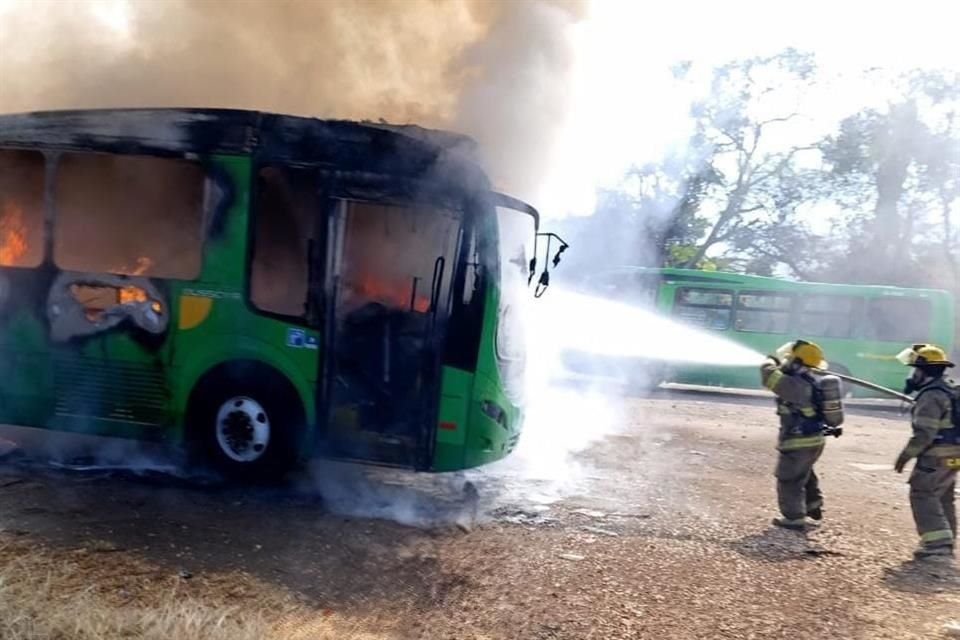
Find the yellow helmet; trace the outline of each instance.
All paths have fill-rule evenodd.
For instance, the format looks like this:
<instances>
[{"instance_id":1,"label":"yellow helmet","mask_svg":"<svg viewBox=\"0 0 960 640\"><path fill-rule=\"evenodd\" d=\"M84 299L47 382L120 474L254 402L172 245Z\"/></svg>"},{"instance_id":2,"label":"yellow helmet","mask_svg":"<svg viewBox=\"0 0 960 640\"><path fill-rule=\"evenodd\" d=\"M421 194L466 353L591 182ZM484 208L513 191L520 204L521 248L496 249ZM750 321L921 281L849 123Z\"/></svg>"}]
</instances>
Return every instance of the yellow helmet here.
<instances>
[{"instance_id":1,"label":"yellow helmet","mask_svg":"<svg viewBox=\"0 0 960 640\"><path fill-rule=\"evenodd\" d=\"M809 368L826 369L830 366L824 358L824 353L821 347L815 343L800 339L786 343L777 350L777 354L782 360L791 357L796 359Z\"/></svg>"},{"instance_id":2,"label":"yellow helmet","mask_svg":"<svg viewBox=\"0 0 960 640\"><path fill-rule=\"evenodd\" d=\"M908 366L915 366L938 365L949 367L953 367L954 363L948 360L946 353L942 348L932 344L915 344L900 352L896 357L902 363Z\"/></svg>"}]
</instances>

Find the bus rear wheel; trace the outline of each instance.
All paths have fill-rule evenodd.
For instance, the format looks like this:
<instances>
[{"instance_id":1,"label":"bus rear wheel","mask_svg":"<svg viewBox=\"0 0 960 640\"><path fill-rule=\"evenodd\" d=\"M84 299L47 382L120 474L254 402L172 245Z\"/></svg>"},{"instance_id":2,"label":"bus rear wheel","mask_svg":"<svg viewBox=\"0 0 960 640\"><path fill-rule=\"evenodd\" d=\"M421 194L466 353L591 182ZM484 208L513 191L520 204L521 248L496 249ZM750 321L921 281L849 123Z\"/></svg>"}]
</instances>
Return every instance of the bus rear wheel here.
<instances>
[{"instance_id":1,"label":"bus rear wheel","mask_svg":"<svg viewBox=\"0 0 960 640\"><path fill-rule=\"evenodd\" d=\"M201 460L233 481L259 483L281 480L293 467L297 459L305 423L302 406L293 388L281 375L263 367L231 367L230 373L222 372L209 377L196 388L188 415L188 434Z\"/></svg>"}]
</instances>

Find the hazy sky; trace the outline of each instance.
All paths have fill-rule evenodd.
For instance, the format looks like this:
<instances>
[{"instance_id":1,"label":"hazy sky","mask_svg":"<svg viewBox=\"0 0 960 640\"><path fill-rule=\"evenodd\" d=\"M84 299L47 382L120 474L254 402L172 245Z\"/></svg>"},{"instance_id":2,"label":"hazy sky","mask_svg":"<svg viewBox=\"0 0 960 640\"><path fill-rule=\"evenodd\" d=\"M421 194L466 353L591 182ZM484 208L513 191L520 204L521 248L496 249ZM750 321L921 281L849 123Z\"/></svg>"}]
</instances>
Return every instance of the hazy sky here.
<instances>
[{"instance_id":1,"label":"hazy sky","mask_svg":"<svg viewBox=\"0 0 960 640\"><path fill-rule=\"evenodd\" d=\"M787 2L748 0L590 0L586 20L543 20L545 13L517 11L527 1L554 8L559 0L507 0L514 28L499 27L491 49L482 52L493 79L466 109L489 125L470 130L514 162L501 162L509 175L518 174L517 161L536 177L522 194L549 216L589 212L597 185L613 184L628 165L657 159L669 145L682 143L689 131L688 108L698 89L675 82L669 69L678 61L691 60L704 76L711 66L739 57L774 53L789 46L815 52L826 80L821 89L798 98L809 120L790 124L813 137L827 133L841 117L867 104L880 102L889 88L876 73L868 79L861 70L875 66L900 71L916 67L960 68L960 0L914 0L897 2L846 0ZM0 98L23 108L59 108L43 102L43 88L63 83L94 91L81 106L111 104L103 74L152 102L158 90L167 101L282 109L275 96L289 97L297 112L327 116L324 87L353 83L342 99L352 105L362 98L400 98L399 75L432 110L449 66L457 64L457 42L446 48L428 45L455 38L467 40L474 31L457 22L452 0L417 5L432 15L410 26L410 1L393 4L341 3L374 11L359 11L351 33L322 31L325 0L305 0L284 5L297 24L258 24L276 5L267 0L232 23L217 19L182 24L183 16L167 16L170 33L161 39L149 19L138 33L133 15L154 16L167 0L0 0L0 70L13 69L30 84L0 83ZM216 51L184 56L174 45L221 42L217 30L231 29L258 46L226 53ZM350 74L344 59L328 60L334 35L367 54L361 74ZM396 33L397 25L414 40L421 59L412 61L401 37L386 43L363 43L364 33ZM303 78L323 68L325 74L308 87L292 85L281 71L292 65ZM206 80L182 96L175 81L192 73ZM118 52L141 54L148 39L159 52L142 69L143 58ZM569 38L571 66L556 61L563 37ZM239 78L261 77L253 97L244 94ZM199 4L239 7L228 0L194 0ZM382 115L378 113L337 111L333 115L355 117ZM16 99L31 91L41 96L37 101ZM413 117L405 112L381 114L391 118ZM114 101L129 103L129 94L120 92ZM108 41L116 52L103 56ZM225 83L228 97L214 90ZM118 62L131 59L130 70Z\"/></svg>"},{"instance_id":2,"label":"hazy sky","mask_svg":"<svg viewBox=\"0 0 960 640\"><path fill-rule=\"evenodd\" d=\"M554 157L538 201L545 210L557 214L589 211L595 185L613 182L629 163L655 159L670 143L682 140L689 127L687 110L692 94L676 85L669 71L672 63L688 59L704 68L733 58L772 53L790 46L814 52L829 83L817 94L804 96L803 110L812 115L811 128L828 131L843 114L882 99L890 87L861 73L864 68L883 67L897 72L917 67L960 68L960 2L927 0L899 2L841 0L804 2L675 0L668 2L593 0L590 19L572 28L577 63L572 115L564 128L561 152Z\"/></svg>"}]
</instances>

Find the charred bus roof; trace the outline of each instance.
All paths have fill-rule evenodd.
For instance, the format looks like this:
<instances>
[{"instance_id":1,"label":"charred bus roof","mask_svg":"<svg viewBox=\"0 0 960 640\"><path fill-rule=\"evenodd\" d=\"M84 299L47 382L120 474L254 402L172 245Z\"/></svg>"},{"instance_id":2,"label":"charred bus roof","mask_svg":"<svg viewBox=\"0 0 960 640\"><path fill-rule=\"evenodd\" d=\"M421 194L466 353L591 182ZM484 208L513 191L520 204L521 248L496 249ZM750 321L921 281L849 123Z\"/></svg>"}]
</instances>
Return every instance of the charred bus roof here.
<instances>
[{"instance_id":1,"label":"charred bus roof","mask_svg":"<svg viewBox=\"0 0 960 640\"><path fill-rule=\"evenodd\" d=\"M0 115L0 146L60 150L80 150L131 154L172 155L250 154L262 162L324 167L337 171L358 171L409 178L429 179L433 175L442 175L444 180L478 188L488 188L488 181L475 158L476 142L464 135L410 125L318 119L255 111L224 109L106 109L50 111Z\"/></svg>"}]
</instances>

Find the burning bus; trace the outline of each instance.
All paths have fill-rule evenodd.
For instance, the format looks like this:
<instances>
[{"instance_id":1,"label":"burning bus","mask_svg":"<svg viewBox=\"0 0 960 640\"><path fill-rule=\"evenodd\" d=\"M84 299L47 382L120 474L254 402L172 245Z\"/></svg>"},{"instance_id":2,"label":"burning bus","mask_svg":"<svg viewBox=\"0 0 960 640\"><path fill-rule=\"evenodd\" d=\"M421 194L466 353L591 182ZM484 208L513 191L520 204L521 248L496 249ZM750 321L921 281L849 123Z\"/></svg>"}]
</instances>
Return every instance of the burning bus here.
<instances>
[{"instance_id":1,"label":"burning bus","mask_svg":"<svg viewBox=\"0 0 960 640\"><path fill-rule=\"evenodd\" d=\"M494 191L473 156L473 141L461 135L409 126L322 120L237 110L139 109L47 112L0 116L0 423L183 444L229 474L250 479L275 476L311 455L434 471L469 468L504 457L516 445L522 424L524 362L523 315L536 265L538 213L529 205Z\"/></svg>"}]
</instances>

